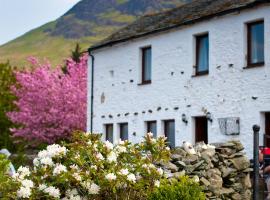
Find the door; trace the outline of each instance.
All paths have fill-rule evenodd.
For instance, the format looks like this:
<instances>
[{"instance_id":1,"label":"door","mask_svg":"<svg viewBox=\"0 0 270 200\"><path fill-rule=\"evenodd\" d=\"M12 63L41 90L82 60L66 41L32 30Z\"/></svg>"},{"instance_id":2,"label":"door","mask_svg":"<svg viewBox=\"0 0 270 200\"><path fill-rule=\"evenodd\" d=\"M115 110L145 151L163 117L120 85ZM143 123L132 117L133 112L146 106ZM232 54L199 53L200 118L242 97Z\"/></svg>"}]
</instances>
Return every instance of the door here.
<instances>
[{"instance_id":1,"label":"door","mask_svg":"<svg viewBox=\"0 0 270 200\"><path fill-rule=\"evenodd\" d=\"M166 120L168 121L164 121L164 129L165 137L167 137L167 141L169 146L171 147L169 148L174 148L175 146L175 121L173 120Z\"/></svg>"},{"instance_id":2,"label":"door","mask_svg":"<svg viewBox=\"0 0 270 200\"><path fill-rule=\"evenodd\" d=\"M265 113L265 134L270 137L270 113ZM266 138L266 143L264 144L268 147L270 147L270 138Z\"/></svg>"},{"instance_id":3,"label":"door","mask_svg":"<svg viewBox=\"0 0 270 200\"><path fill-rule=\"evenodd\" d=\"M195 120L195 140L196 144L198 142L202 142L202 141L207 144L208 142L208 121L206 117L196 117Z\"/></svg>"},{"instance_id":4,"label":"door","mask_svg":"<svg viewBox=\"0 0 270 200\"><path fill-rule=\"evenodd\" d=\"M121 123L120 126L120 139L124 141L127 140L128 140L128 123Z\"/></svg>"},{"instance_id":5,"label":"door","mask_svg":"<svg viewBox=\"0 0 270 200\"><path fill-rule=\"evenodd\" d=\"M106 127L106 140L111 142L112 144L113 142L113 124L107 124L105 125Z\"/></svg>"}]
</instances>

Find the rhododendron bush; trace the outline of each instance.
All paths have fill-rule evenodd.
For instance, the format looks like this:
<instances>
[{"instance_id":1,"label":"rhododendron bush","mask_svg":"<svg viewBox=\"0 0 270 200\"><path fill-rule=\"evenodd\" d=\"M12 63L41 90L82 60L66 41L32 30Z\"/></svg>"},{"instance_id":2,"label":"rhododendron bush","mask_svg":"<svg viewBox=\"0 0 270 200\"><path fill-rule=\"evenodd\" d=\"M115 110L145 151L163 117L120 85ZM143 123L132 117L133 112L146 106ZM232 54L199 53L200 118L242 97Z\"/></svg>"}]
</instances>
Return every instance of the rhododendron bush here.
<instances>
[{"instance_id":1,"label":"rhododendron bush","mask_svg":"<svg viewBox=\"0 0 270 200\"><path fill-rule=\"evenodd\" d=\"M33 162L34 168L32 170L27 167L20 167L17 173L11 178L19 187L14 187L14 191L9 191L9 193L5 193L9 199L17 198L28 199L76 199L105 200L135 200L146 199L147 195L160 185L160 181L164 175L163 170L153 164L168 161L170 156L170 150L166 145L165 137L154 139L151 134L145 135L145 140L139 144L132 144L127 141L120 141L116 146L109 142L102 142L99 135L83 133L74 134L72 143L66 144L62 146L55 144L49 146L44 150L39 152Z\"/></svg>"},{"instance_id":2,"label":"rhododendron bush","mask_svg":"<svg viewBox=\"0 0 270 200\"><path fill-rule=\"evenodd\" d=\"M20 127L12 130L14 136L21 137L32 142L40 142L53 143L61 139L68 137L73 130L85 130L86 118L86 103L87 67L87 54L81 57L80 62L77 63L71 59L67 60L66 69L68 73L63 73L61 66L54 68L51 67L50 63L40 63L36 58L30 58L29 60L32 65L32 70L20 71L16 73L16 78L20 87L13 87L12 90L18 99L15 103L18 107L18 111L8 113L8 115L13 122L21 125Z\"/></svg>"}]
</instances>

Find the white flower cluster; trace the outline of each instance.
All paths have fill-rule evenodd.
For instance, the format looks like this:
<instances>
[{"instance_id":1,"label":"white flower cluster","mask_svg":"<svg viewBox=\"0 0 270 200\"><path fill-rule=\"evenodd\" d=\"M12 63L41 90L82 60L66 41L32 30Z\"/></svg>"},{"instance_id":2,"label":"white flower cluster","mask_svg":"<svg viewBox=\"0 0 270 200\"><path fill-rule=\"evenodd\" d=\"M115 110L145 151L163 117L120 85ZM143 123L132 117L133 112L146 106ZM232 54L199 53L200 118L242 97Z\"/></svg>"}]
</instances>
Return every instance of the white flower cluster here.
<instances>
[{"instance_id":1,"label":"white flower cluster","mask_svg":"<svg viewBox=\"0 0 270 200\"><path fill-rule=\"evenodd\" d=\"M26 177L30 176L30 171L28 167L19 167L19 168L15 174L13 175L13 179L14 179L20 183L21 185L20 189L17 192L17 197L20 198L29 198L31 196L32 192L33 191L31 191L34 186L34 183L30 180L26 179Z\"/></svg>"},{"instance_id":2,"label":"white flower cluster","mask_svg":"<svg viewBox=\"0 0 270 200\"><path fill-rule=\"evenodd\" d=\"M97 185L97 184L89 182L83 182L82 184L84 188L86 188L88 190L89 194L96 195L94 194L99 194L100 188L101 187Z\"/></svg>"},{"instance_id":3,"label":"white flower cluster","mask_svg":"<svg viewBox=\"0 0 270 200\"><path fill-rule=\"evenodd\" d=\"M56 176L64 172L67 172L67 170L66 166L65 166L61 164L57 163L55 166L54 170L53 171L53 175Z\"/></svg>"},{"instance_id":4,"label":"white flower cluster","mask_svg":"<svg viewBox=\"0 0 270 200\"><path fill-rule=\"evenodd\" d=\"M40 184L42 185L39 185L39 190L43 192L48 194L49 195L54 198L60 198L60 190L57 188L53 186L49 186L49 187L44 184Z\"/></svg>"},{"instance_id":5,"label":"white flower cluster","mask_svg":"<svg viewBox=\"0 0 270 200\"><path fill-rule=\"evenodd\" d=\"M53 166L54 164L52 158L58 157L62 158L61 157L65 156L68 150L67 151L66 147L63 147L57 144L55 144L47 146L46 150L43 150L38 153L38 157L33 160L33 163L35 167L39 166L40 164L46 166Z\"/></svg>"},{"instance_id":6,"label":"white flower cluster","mask_svg":"<svg viewBox=\"0 0 270 200\"><path fill-rule=\"evenodd\" d=\"M66 193L66 197L64 198L61 199L63 200L86 200L86 198L80 196L77 190L78 189L74 189L70 190L67 190Z\"/></svg>"},{"instance_id":7,"label":"white flower cluster","mask_svg":"<svg viewBox=\"0 0 270 200\"><path fill-rule=\"evenodd\" d=\"M117 177L116 176L114 173L110 173L106 175L105 178L110 181L116 180Z\"/></svg>"}]
</instances>

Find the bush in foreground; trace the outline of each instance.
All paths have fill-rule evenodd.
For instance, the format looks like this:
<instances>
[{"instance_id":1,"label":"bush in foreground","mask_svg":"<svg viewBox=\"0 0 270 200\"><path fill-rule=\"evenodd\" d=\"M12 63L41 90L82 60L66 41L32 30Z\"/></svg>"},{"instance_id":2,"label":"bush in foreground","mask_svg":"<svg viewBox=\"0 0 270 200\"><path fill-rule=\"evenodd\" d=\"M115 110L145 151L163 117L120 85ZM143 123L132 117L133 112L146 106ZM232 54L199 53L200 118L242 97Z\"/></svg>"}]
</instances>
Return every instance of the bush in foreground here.
<instances>
[{"instance_id":1,"label":"bush in foreground","mask_svg":"<svg viewBox=\"0 0 270 200\"><path fill-rule=\"evenodd\" d=\"M109 142L102 142L99 135L83 133L75 133L72 142L63 146L54 144L49 146L44 150L39 152L37 157L33 160L34 168L32 171L27 167L20 167L12 179L13 191L8 193L4 192L6 199L29 199L33 200L38 199L76 199L105 200L134 200L147 199L147 197L154 189L160 185L160 181L163 176L163 169L155 167L154 163L168 161L170 157L170 150L166 145L166 139L162 137L154 139L151 134L145 135L145 140L139 144L132 144L127 141L120 141L116 146ZM1 187L4 183L0 183Z\"/></svg>"},{"instance_id":2,"label":"bush in foreground","mask_svg":"<svg viewBox=\"0 0 270 200\"><path fill-rule=\"evenodd\" d=\"M170 181L164 179L161 183L160 187L155 189L153 193L152 192L148 198L148 200L205 200L205 195L202 191L202 188L194 180L190 179L186 176L182 177L180 177L179 180L174 179Z\"/></svg>"}]
</instances>

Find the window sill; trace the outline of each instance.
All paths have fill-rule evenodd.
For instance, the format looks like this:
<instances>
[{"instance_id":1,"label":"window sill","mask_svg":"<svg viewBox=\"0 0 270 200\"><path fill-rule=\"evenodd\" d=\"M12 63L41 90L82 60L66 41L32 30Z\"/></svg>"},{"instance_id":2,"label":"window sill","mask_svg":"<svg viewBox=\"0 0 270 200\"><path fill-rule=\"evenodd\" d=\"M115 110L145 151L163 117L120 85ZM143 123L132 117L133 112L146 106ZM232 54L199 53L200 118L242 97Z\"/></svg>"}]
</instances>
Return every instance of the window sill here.
<instances>
[{"instance_id":1,"label":"window sill","mask_svg":"<svg viewBox=\"0 0 270 200\"><path fill-rule=\"evenodd\" d=\"M147 85L151 84L151 80L149 81L143 81L143 82L138 84L139 86L143 85Z\"/></svg>"},{"instance_id":2,"label":"window sill","mask_svg":"<svg viewBox=\"0 0 270 200\"><path fill-rule=\"evenodd\" d=\"M200 72L196 72L196 74L194 75L191 76L194 77L205 76L209 74L209 71L204 71Z\"/></svg>"},{"instance_id":3,"label":"window sill","mask_svg":"<svg viewBox=\"0 0 270 200\"><path fill-rule=\"evenodd\" d=\"M257 63L251 64L252 63L249 64L245 67L242 69L247 69L259 67L264 67L265 63L263 62L259 62L261 63Z\"/></svg>"}]
</instances>

